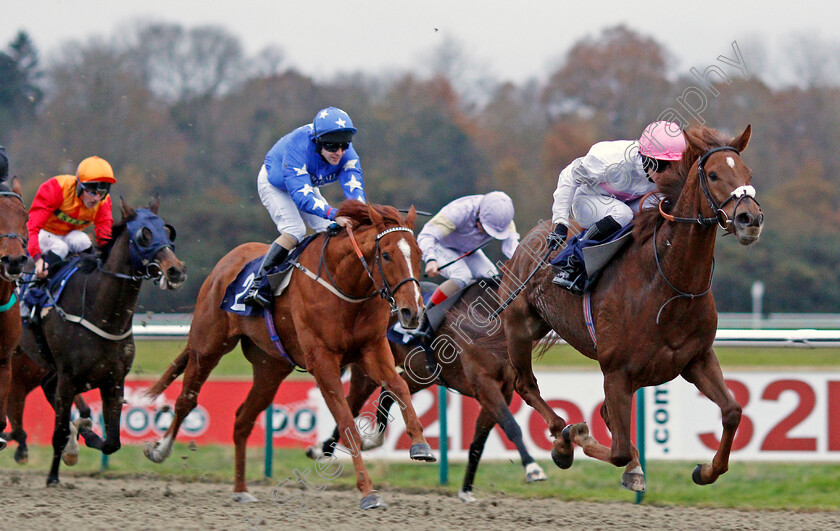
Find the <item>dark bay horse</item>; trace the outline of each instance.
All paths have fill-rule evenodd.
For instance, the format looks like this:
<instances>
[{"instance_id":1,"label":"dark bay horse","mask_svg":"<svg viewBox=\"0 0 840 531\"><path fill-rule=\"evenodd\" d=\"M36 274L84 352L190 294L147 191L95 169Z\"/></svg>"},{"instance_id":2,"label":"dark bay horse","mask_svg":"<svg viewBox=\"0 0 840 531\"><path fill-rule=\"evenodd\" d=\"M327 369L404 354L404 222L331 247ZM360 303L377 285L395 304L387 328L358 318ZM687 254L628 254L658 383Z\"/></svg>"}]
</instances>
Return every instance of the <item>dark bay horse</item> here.
<instances>
[{"instance_id":1,"label":"dark bay horse","mask_svg":"<svg viewBox=\"0 0 840 531\"><path fill-rule=\"evenodd\" d=\"M111 240L102 247L100 256L87 256L78 263L79 271L70 276L57 303L42 315L40 323L25 327L21 339L22 350L41 365L54 371L54 376L43 383L45 395L55 410L55 424L52 442L54 453L47 486L59 483L58 471L64 448L73 448L64 459L67 464L75 464L76 436L71 436L71 405L76 395L88 389L100 389L106 436L104 440L90 429L90 424L81 424L78 431L88 445L107 455L120 449L120 421L125 378L132 365L135 349L131 331L133 315L143 279L157 279L163 288L176 289L186 280L186 269L173 252L174 229L157 216L158 199L150 204L148 209L135 209L122 201L122 219L114 225Z\"/></svg>"},{"instance_id":2,"label":"dark bay horse","mask_svg":"<svg viewBox=\"0 0 840 531\"><path fill-rule=\"evenodd\" d=\"M499 285L488 278L469 286L438 327L430 346L434 351L434 361L430 363L423 349L391 341L390 345L398 366L403 367L402 376L412 394L442 381L448 388L475 399L480 403L481 409L476 421L474 436L469 449L468 464L458 497L465 502L477 501L472 493L475 476L487 438L495 425L501 426L507 438L514 443L519 453L528 483L547 479L545 473L529 453L523 441L521 429L509 409L515 386L515 373L504 350L484 350L469 342L463 340L457 317L473 305L492 310L499 306L495 290ZM358 416L366 401L380 385L354 367L351 374L348 402L354 415ZM362 449L367 450L382 446L391 406L396 399L384 389L377 402L375 420L376 429L374 437L365 439ZM332 454L339 435L337 427L332 436L319 445L307 448L307 456L314 458Z\"/></svg>"},{"instance_id":3,"label":"dark bay horse","mask_svg":"<svg viewBox=\"0 0 840 531\"><path fill-rule=\"evenodd\" d=\"M394 208L348 200L342 203L337 215L351 218L357 225L355 230L333 236L321 232L300 255L298 262L305 270L319 272L319 283L299 270L293 272L288 288L273 300L271 311L279 340L293 362L311 373L341 431L342 441L352 456L357 486L363 495L362 510L386 505L375 492L359 451L362 439L344 395L340 378L342 367L353 363L407 404L403 414L411 441L410 458L425 461L435 461L411 403L408 385L398 376L386 336L390 313L394 311L405 328L417 328L423 315L423 304L418 285L420 252L412 231L416 213L412 207L406 219ZM249 242L234 249L219 261L202 286L196 304L187 346L148 394L156 398L181 374L185 373L183 388L176 402L174 420L162 438L145 449L148 459L160 463L171 454L173 442L185 417L196 405L201 387L222 356L241 342L243 353L253 366L253 386L237 413L234 427L235 457L234 500L246 503L257 499L248 493L245 478L246 442L258 415L271 403L281 382L295 367L282 356L269 334L264 315L242 316L219 309L227 287L247 263L266 253L267 245ZM317 468L319 475L330 469L326 477L333 477L337 463L319 461Z\"/></svg>"},{"instance_id":4,"label":"dark bay horse","mask_svg":"<svg viewBox=\"0 0 840 531\"><path fill-rule=\"evenodd\" d=\"M21 321L15 289L15 283L21 276L28 259L26 248L28 239L26 223L28 215L21 194L21 183L15 176L9 181L5 179L0 180L0 434L4 431L6 424L6 401L11 382L11 358L18 345L21 333ZM6 440L0 435L0 451L6 447Z\"/></svg>"},{"instance_id":5,"label":"dark bay horse","mask_svg":"<svg viewBox=\"0 0 840 531\"><path fill-rule=\"evenodd\" d=\"M590 299L594 332L590 336L580 299L552 284L553 271L541 263L550 226L543 222L530 232L506 267L501 292L510 293L533 271L537 273L502 315L508 353L517 375L516 390L546 421L555 440L551 456L559 467L568 468L573 462L573 442L582 447L586 455L626 468L621 483L635 492L645 490L644 476L630 438L632 397L639 388L658 385L681 376L721 408L723 431L713 463L698 465L691 476L696 484L710 484L728 470L729 455L742 410L728 390L712 346L717 326L717 313L711 289L715 241L719 224L745 246L758 241L764 218L750 185L752 172L740 157L750 139L751 127L733 139L708 127L696 126L684 131L688 145L678 166L657 184L663 197L659 207L637 213L632 241L605 269ZM585 424L568 425L542 398L532 369L532 344L553 330L583 355L598 361L604 377L605 403L600 411L613 438L609 449L591 437Z\"/></svg>"}]
</instances>

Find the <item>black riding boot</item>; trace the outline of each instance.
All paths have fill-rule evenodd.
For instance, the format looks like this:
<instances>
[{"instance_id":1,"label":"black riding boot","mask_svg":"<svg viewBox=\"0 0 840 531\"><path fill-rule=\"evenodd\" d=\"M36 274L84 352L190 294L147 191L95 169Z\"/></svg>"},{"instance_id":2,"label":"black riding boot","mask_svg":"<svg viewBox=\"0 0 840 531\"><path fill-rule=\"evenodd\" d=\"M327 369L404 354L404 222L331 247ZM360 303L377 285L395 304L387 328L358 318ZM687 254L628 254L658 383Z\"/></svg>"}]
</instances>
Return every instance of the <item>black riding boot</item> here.
<instances>
[{"instance_id":1,"label":"black riding boot","mask_svg":"<svg viewBox=\"0 0 840 531\"><path fill-rule=\"evenodd\" d=\"M559 270L557 274L553 279L553 283L567 290L576 295L582 295L587 278L584 263L578 259L576 255L571 254L565 263L559 266ZM611 216L607 216L593 225L579 238L580 240L601 242L620 229L621 225Z\"/></svg>"},{"instance_id":2,"label":"black riding boot","mask_svg":"<svg viewBox=\"0 0 840 531\"><path fill-rule=\"evenodd\" d=\"M552 281L555 284L575 295L582 295L586 278L585 267L582 261L579 260L576 255L572 254L558 267L558 271Z\"/></svg>"},{"instance_id":3,"label":"black riding boot","mask_svg":"<svg viewBox=\"0 0 840 531\"><path fill-rule=\"evenodd\" d=\"M264 257L259 270L250 287L248 292L243 299L243 303L266 307L270 304L270 300L261 295L259 291L260 285L268 270L275 266L280 264L288 257L289 251L275 242L272 242L271 246Z\"/></svg>"}]
</instances>

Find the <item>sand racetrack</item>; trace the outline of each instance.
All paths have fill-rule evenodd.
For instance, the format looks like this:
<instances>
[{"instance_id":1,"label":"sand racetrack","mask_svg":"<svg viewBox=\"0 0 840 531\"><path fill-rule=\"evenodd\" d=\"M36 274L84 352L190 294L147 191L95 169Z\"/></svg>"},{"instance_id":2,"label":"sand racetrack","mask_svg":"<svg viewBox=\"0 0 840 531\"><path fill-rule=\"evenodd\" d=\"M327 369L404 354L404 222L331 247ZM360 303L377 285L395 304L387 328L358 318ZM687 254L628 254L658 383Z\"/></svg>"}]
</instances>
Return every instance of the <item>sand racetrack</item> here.
<instances>
[{"instance_id":1,"label":"sand racetrack","mask_svg":"<svg viewBox=\"0 0 840 531\"><path fill-rule=\"evenodd\" d=\"M219 483L184 483L151 477L110 479L63 475L63 487L46 489L44 472L4 472L0 480L0 527L7 529L54 529L58 528L135 530L140 529L277 529L293 527L306 530L323 529L366 529L406 531L416 529L522 529L559 527L567 529L723 529L804 530L840 528L840 512L747 511L654 506L617 503L562 502L545 499L529 500L482 494L478 502L468 505L455 498L432 493L381 492L389 508L364 511L359 510L360 495L355 491L333 490L309 494L307 507L291 521L287 517L288 508L272 502L272 486L254 485L250 491L260 499L260 503L240 504L231 501L231 485ZM279 497L288 499L296 491L283 489Z\"/></svg>"}]
</instances>

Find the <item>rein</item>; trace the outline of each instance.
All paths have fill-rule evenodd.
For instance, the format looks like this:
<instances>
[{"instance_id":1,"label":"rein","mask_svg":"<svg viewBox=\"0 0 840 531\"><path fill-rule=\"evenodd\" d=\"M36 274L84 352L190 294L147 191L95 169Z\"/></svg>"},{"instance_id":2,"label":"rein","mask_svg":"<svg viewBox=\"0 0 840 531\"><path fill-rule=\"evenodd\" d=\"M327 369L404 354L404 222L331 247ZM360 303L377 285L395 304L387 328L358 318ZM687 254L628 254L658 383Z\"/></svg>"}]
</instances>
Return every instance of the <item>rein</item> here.
<instances>
[{"instance_id":1,"label":"rein","mask_svg":"<svg viewBox=\"0 0 840 531\"><path fill-rule=\"evenodd\" d=\"M717 225L725 230L732 221L723 210L723 207L733 200L737 200L733 212L734 218L743 199L749 198L758 204L755 198L755 188L749 185L741 186L732 191L727 199L720 203L716 199L711 193L705 171L704 166L709 157L716 152L731 151L739 155L740 153L736 148L729 146L712 148L701 156L698 162L698 178L699 186L708 204L716 216L705 218L700 211L696 218L678 217L664 212L662 208L663 201L659 202L658 209L661 216L669 222L682 223L697 223L704 227L713 227ZM712 268L708 288L702 292L695 294L684 292L676 288L665 275L661 265L656 243L657 226L654 226L653 239L654 256L658 272L668 286L677 294L665 302L660 308L657 314L656 323L659 324L662 311L671 302L679 298L687 298L692 299L701 297L711 292L715 266L714 257L712 261Z\"/></svg>"},{"instance_id":2,"label":"rein","mask_svg":"<svg viewBox=\"0 0 840 531\"><path fill-rule=\"evenodd\" d=\"M370 299L378 295L389 302L392 314L397 311L397 305L393 295L403 284L414 281L419 285L419 280L414 277L408 277L400 281L392 288L388 283L381 263L380 244L381 238L390 233L403 231L413 233L411 229L401 226L393 227L376 234L374 248L375 260L382 282L382 287L378 289L372 272L365 259L351 228L347 225L346 230L354 250L374 288L373 292L361 298L352 297L344 292L338 287L325 263L325 250L330 237L330 233L326 235L319 263L318 274L314 274L298 262L294 262L295 267L326 288L341 299L353 303L359 303ZM330 282L328 283L320 277L320 273L323 268Z\"/></svg>"}]
</instances>

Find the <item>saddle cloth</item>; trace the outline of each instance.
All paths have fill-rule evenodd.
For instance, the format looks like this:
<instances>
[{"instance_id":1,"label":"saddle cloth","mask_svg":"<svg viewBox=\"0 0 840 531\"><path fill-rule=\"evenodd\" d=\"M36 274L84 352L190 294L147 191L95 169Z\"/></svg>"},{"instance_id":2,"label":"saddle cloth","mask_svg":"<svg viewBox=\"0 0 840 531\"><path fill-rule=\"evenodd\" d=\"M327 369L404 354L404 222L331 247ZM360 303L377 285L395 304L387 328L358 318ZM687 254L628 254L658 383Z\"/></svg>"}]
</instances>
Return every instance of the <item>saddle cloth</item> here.
<instances>
[{"instance_id":1,"label":"saddle cloth","mask_svg":"<svg viewBox=\"0 0 840 531\"><path fill-rule=\"evenodd\" d=\"M595 240L581 240L582 233L577 234L568 240L566 247L551 260L551 264L556 266L566 261L569 256L573 254L585 265L587 278L583 291L592 291L603 269L611 260L630 240L633 224L630 223L610 236L602 242Z\"/></svg>"},{"instance_id":2,"label":"saddle cloth","mask_svg":"<svg viewBox=\"0 0 840 531\"><path fill-rule=\"evenodd\" d=\"M263 311L262 307L246 304L241 300L247 293L262 263L264 254L245 264L234 280L226 288L225 295L220 305L221 310L245 316L262 315ZM301 241L290 254L286 261L270 269L260 284L260 293L271 301L274 296L279 296L289 284L294 263L303 251L318 234L313 234Z\"/></svg>"}]
</instances>

